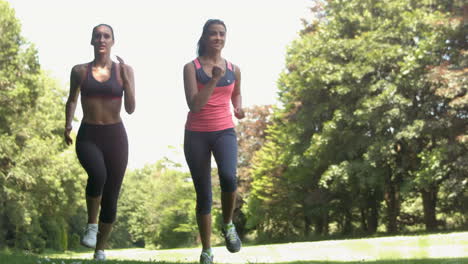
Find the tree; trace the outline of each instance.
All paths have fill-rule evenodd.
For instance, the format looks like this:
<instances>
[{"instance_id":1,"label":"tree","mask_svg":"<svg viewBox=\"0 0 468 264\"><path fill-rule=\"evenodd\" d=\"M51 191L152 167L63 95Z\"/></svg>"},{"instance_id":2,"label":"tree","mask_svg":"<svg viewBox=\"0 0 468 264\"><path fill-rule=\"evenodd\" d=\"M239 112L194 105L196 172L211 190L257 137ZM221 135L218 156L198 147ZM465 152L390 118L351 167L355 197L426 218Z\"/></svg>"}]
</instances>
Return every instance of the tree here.
<instances>
[{"instance_id":1,"label":"tree","mask_svg":"<svg viewBox=\"0 0 468 264\"><path fill-rule=\"evenodd\" d=\"M236 208L234 212L234 221L238 233L242 237L247 233L246 224L246 217L243 211L243 206L248 198L251 190L251 185L252 179L250 167L255 154L263 145L267 135L266 130L271 121L271 117L272 107L268 105L263 106L254 106L244 109L246 116L244 119L240 120L236 128L238 140L238 167L237 171L238 177L238 194L236 204Z\"/></svg>"},{"instance_id":2,"label":"tree","mask_svg":"<svg viewBox=\"0 0 468 264\"><path fill-rule=\"evenodd\" d=\"M73 152L66 148L62 140L63 114L65 92L59 88L57 83L41 71L34 46L23 39L20 34L20 26L12 10L5 1L0 1L0 31L2 35L0 42L0 184L0 245L36 251L40 251L47 247L65 251L69 245L68 233L74 234L76 230L71 229L68 222L84 204L80 202L84 174L75 160Z\"/></svg>"},{"instance_id":3,"label":"tree","mask_svg":"<svg viewBox=\"0 0 468 264\"><path fill-rule=\"evenodd\" d=\"M436 227L435 211L439 188L447 181L464 184L461 175L467 175L464 164L466 144L461 139L466 133L466 106L464 102L457 107L448 98L460 103L467 90L460 87L446 99L440 94L448 86L438 86L428 78L448 57L453 65L461 65L463 27L459 20L452 20L452 10L461 6L461 1L419 1L401 0L387 1L365 0L345 1L314 1L314 20L307 24L299 38L292 43L288 50L285 70L279 78L279 97L282 106L275 109L273 123L269 128L266 142L254 158L252 192L249 201L252 223L263 232L274 230L282 235L297 234L308 235L312 226L318 236L329 232L354 233L356 224L360 223L361 231L375 233L381 220L390 234L402 230L401 203L419 192L422 196L426 230L432 230ZM338 228L330 231L329 224L335 222ZM460 79L456 83L467 83ZM261 216L253 216L256 211Z\"/></svg>"},{"instance_id":4,"label":"tree","mask_svg":"<svg viewBox=\"0 0 468 264\"><path fill-rule=\"evenodd\" d=\"M132 241L141 246L168 248L187 246L194 243L198 233L195 216L195 194L190 176L187 172L182 172L171 166L167 160L162 160L152 165L148 165L141 169L128 173L124 179L121 197L119 200L120 215L124 217L118 221L121 228L128 230Z\"/></svg>"}]
</instances>

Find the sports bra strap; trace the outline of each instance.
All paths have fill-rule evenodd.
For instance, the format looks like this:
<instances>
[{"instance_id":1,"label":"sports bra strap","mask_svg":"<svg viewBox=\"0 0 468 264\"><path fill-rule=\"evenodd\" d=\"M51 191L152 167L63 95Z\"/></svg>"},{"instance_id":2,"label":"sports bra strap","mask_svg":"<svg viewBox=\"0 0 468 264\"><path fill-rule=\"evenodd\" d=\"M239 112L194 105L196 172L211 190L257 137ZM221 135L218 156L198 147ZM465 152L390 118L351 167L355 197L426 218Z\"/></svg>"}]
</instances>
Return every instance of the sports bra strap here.
<instances>
[{"instance_id":1,"label":"sports bra strap","mask_svg":"<svg viewBox=\"0 0 468 264\"><path fill-rule=\"evenodd\" d=\"M88 74L90 71L90 69L92 62L88 63L87 62L86 69L86 70L82 76L80 76L81 80L81 85L85 85L88 80Z\"/></svg>"},{"instance_id":2,"label":"sports bra strap","mask_svg":"<svg viewBox=\"0 0 468 264\"><path fill-rule=\"evenodd\" d=\"M119 63L115 63L114 67L115 65L114 71L115 69L115 74L117 81L120 85L123 85L123 78L122 80L121 73L120 75L122 68L121 70L122 65Z\"/></svg>"}]
</instances>

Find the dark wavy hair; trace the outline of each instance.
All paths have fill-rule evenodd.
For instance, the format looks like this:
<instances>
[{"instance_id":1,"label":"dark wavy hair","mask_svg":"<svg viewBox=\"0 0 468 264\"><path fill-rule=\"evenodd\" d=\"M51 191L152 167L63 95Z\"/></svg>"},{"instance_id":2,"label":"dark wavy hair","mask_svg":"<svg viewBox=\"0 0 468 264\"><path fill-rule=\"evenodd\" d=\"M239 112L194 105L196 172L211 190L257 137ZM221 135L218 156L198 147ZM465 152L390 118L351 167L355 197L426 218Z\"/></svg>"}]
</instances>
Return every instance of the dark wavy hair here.
<instances>
[{"instance_id":1,"label":"dark wavy hair","mask_svg":"<svg viewBox=\"0 0 468 264\"><path fill-rule=\"evenodd\" d=\"M202 56L205 55L206 51L206 49L204 41L208 36L208 30L210 26L214 24L218 24L222 25L225 29L227 31L226 25L225 24L222 20L218 19L211 19L207 20L203 27L203 31L201 36L198 42L198 51L197 49L198 56Z\"/></svg>"},{"instance_id":2,"label":"dark wavy hair","mask_svg":"<svg viewBox=\"0 0 468 264\"><path fill-rule=\"evenodd\" d=\"M94 28L93 26L92 34L92 38L93 38L94 35L97 28L101 26L104 26L109 28L112 34L112 40L115 41L114 33L113 29L110 25L106 24L100 24L96 25ZM91 38L91 40L92 43L92 39Z\"/></svg>"}]
</instances>

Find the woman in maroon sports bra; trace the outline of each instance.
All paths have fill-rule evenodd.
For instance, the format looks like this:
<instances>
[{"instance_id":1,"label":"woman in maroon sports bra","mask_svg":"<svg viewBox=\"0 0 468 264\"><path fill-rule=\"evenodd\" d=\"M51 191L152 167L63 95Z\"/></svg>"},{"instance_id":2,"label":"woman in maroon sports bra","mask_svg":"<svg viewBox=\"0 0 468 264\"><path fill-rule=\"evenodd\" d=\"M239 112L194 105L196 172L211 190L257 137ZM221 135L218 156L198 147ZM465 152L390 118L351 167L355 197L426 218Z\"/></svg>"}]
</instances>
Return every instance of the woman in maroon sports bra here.
<instances>
[{"instance_id":1,"label":"woman in maroon sports bra","mask_svg":"<svg viewBox=\"0 0 468 264\"><path fill-rule=\"evenodd\" d=\"M79 94L81 93L81 104L83 112L83 116L76 140L76 152L79 160L88 175L86 190L86 201L88 213L88 223L81 244L87 247L95 248L94 259L99 260L105 260L104 249L116 218L117 200L127 165L128 157L128 144L126 132L120 114L123 98L125 110L129 115L135 111L135 91L133 69L117 56L119 63L113 62L110 57L111 49L114 44L114 33L111 26L102 23L93 28L91 44L94 48L94 60L89 63L75 65L72 69L70 79L70 89L65 111L66 117L64 137L67 144L73 143L70 133L72 129L72 122Z\"/></svg>"}]
</instances>

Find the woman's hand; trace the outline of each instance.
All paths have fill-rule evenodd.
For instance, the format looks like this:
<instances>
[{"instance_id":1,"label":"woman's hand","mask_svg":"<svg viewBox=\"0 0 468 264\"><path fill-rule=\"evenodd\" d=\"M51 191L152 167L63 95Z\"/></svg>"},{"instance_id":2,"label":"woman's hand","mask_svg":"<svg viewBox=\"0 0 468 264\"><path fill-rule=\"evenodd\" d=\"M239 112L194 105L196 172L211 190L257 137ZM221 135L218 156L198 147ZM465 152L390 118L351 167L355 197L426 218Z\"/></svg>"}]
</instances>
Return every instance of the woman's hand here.
<instances>
[{"instance_id":1,"label":"woman's hand","mask_svg":"<svg viewBox=\"0 0 468 264\"><path fill-rule=\"evenodd\" d=\"M69 145L73 144L73 141L70 135L70 133L72 129L73 128L65 128L64 132L64 136L66 144Z\"/></svg>"},{"instance_id":2,"label":"woman's hand","mask_svg":"<svg viewBox=\"0 0 468 264\"><path fill-rule=\"evenodd\" d=\"M124 101L125 109L128 114L132 114L134 112L135 108L135 86L133 69L128 65L126 65L122 58L118 56L116 56L117 60L119 61L120 71L120 76L122 80L122 84L124 89Z\"/></svg>"},{"instance_id":3,"label":"woman's hand","mask_svg":"<svg viewBox=\"0 0 468 264\"><path fill-rule=\"evenodd\" d=\"M225 70L221 67L217 65L214 65L212 69L212 78L216 80L218 80L222 78L223 75L224 77L225 71Z\"/></svg>"},{"instance_id":4,"label":"woman's hand","mask_svg":"<svg viewBox=\"0 0 468 264\"><path fill-rule=\"evenodd\" d=\"M243 119L245 117L245 113L242 108L235 108L234 110L234 114L237 119Z\"/></svg>"},{"instance_id":5,"label":"woman's hand","mask_svg":"<svg viewBox=\"0 0 468 264\"><path fill-rule=\"evenodd\" d=\"M128 82L128 76L125 62L124 61L122 58L116 55L116 57L119 62L121 67L120 68L120 75L124 83Z\"/></svg>"}]
</instances>

